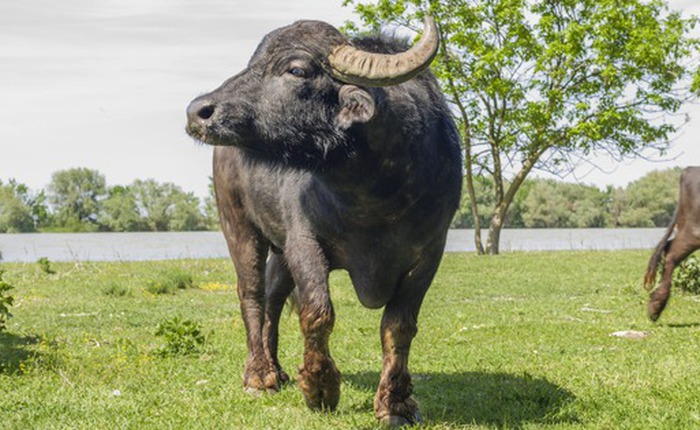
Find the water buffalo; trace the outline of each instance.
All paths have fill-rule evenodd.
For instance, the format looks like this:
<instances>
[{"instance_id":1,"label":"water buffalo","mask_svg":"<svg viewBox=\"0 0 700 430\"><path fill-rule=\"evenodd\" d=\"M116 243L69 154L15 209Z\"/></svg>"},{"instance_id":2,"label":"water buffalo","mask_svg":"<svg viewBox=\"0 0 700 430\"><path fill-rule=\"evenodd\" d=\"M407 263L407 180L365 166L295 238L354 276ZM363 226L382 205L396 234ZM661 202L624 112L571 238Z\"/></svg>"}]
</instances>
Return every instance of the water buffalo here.
<instances>
[{"instance_id":1,"label":"water buffalo","mask_svg":"<svg viewBox=\"0 0 700 430\"><path fill-rule=\"evenodd\" d=\"M648 306L648 315L651 320L655 321L659 318L667 303L669 298L673 272L676 266L697 249L700 249L700 167L687 167L681 172L679 202L671 222L649 261L644 282L648 291L654 286L656 279L656 273L662 258L664 259L660 286L653 291Z\"/></svg>"},{"instance_id":2,"label":"water buffalo","mask_svg":"<svg viewBox=\"0 0 700 430\"><path fill-rule=\"evenodd\" d=\"M187 110L187 132L196 139L215 146L213 161L214 186L223 231L238 276L237 290L247 335L248 356L244 373L245 389L275 392L288 378L277 360L278 324L283 304L296 285L304 352L297 382L310 409L334 409L339 401L340 374L330 354L329 339L334 323L334 312L329 293L329 270L346 269L361 303L368 308L384 308L380 331L384 361L374 407L377 418L385 424L415 423L420 416L412 394L411 378L407 366L411 341L416 334L419 309L441 260L448 226L458 205L461 185L461 154L457 129L434 76L427 69L439 46L438 26L428 17L422 37L410 50L405 42L382 36L349 40L334 27L319 21L300 21L272 32L263 39L245 69L214 90L193 100Z\"/></svg>"}]
</instances>

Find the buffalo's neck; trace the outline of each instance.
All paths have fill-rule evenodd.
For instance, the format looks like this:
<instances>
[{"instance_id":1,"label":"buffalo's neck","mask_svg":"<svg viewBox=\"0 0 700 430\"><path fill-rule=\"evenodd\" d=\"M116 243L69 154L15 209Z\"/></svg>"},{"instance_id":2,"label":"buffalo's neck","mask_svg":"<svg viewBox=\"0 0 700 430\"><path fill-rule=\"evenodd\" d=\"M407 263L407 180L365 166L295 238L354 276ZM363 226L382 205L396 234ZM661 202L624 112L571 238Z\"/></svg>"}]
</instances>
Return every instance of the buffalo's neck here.
<instances>
[{"instance_id":1,"label":"buffalo's neck","mask_svg":"<svg viewBox=\"0 0 700 430\"><path fill-rule=\"evenodd\" d=\"M400 218L416 204L427 191L424 185L428 173L414 158L412 152L417 149L398 145L393 142L388 142L379 153L371 148L365 140L361 140L354 155L343 164L314 174L307 203L311 210L315 207L329 207L315 200L330 200L331 206L344 214L344 218L358 225L390 223Z\"/></svg>"}]
</instances>

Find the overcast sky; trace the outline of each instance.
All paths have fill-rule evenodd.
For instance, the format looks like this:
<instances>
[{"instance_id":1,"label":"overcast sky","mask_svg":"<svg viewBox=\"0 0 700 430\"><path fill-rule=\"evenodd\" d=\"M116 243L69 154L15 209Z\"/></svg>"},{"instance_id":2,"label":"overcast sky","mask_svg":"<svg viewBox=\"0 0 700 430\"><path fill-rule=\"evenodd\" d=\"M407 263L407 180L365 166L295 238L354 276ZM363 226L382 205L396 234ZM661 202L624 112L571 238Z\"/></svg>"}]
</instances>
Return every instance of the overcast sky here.
<instances>
[{"instance_id":1,"label":"overcast sky","mask_svg":"<svg viewBox=\"0 0 700 430\"><path fill-rule=\"evenodd\" d=\"M352 18L351 9L340 7L341 0L62 0L0 1L0 179L16 178L36 191L48 185L52 172L73 167L95 168L105 175L109 185L125 185L136 179L154 178L160 182L173 182L201 197L207 193L208 177L211 173L211 148L195 144L184 132L186 107L191 99L218 86L223 80L242 69L265 33L299 19L321 19L337 26ZM598 185L624 185L651 170L678 165L700 164L700 105L690 109L691 122L678 136L665 162L637 161L624 164L604 163L604 172L581 170L576 178L582 182ZM672 0L671 7L700 16L700 2L696 0Z\"/></svg>"}]
</instances>

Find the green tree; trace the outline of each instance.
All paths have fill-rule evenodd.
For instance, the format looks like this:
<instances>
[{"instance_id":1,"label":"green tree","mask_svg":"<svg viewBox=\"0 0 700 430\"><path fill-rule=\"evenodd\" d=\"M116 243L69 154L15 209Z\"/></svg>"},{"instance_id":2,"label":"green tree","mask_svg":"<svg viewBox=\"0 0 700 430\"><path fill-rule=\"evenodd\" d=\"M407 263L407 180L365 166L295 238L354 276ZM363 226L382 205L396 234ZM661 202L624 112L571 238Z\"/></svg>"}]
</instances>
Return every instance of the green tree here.
<instances>
[{"instance_id":1,"label":"green tree","mask_svg":"<svg viewBox=\"0 0 700 430\"><path fill-rule=\"evenodd\" d=\"M486 214L478 214L479 219L476 222L472 210L472 204L471 197L467 191L467 187L463 186L461 201L452 223L451 228L474 228L478 223L482 224L488 221ZM493 205L494 196L491 192L493 185L489 177L481 175L477 175L473 177L473 184L474 196L479 206L487 205Z\"/></svg>"},{"instance_id":2,"label":"green tree","mask_svg":"<svg viewBox=\"0 0 700 430\"><path fill-rule=\"evenodd\" d=\"M526 227L531 228L540 228L571 227L570 213L567 200L565 196L557 191L557 184L551 180L546 181L538 181L532 188L523 202L524 210L523 218Z\"/></svg>"},{"instance_id":3,"label":"green tree","mask_svg":"<svg viewBox=\"0 0 700 430\"><path fill-rule=\"evenodd\" d=\"M23 195L29 194L26 187L11 180L7 185L0 181L0 233L11 233L30 232L35 230L35 224L32 215L32 208L23 200Z\"/></svg>"},{"instance_id":4,"label":"green tree","mask_svg":"<svg viewBox=\"0 0 700 430\"><path fill-rule=\"evenodd\" d=\"M151 178L146 180L137 180L132 183L130 188L135 198L138 209L146 224L148 230L157 231L167 231L171 205L169 198L175 185L162 185Z\"/></svg>"},{"instance_id":5,"label":"green tree","mask_svg":"<svg viewBox=\"0 0 700 430\"><path fill-rule=\"evenodd\" d=\"M137 180L130 186L139 212L143 217L148 230L159 231L168 231L201 230L205 228L204 218L199 208L200 200L191 193L186 193L177 185L170 183L161 184L151 178L146 180Z\"/></svg>"},{"instance_id":6,"label":"green tree","mask_svg":"<svg viewBox=\"0 0 700 430\"><path fill-rule=\"evenodd\" d=\"M532 228L599 228L605 226L607 217L606 204L607 195L595 187L552 180L537 179L532 181L530 189L522 204L522 217L525 227Z\"/></svg>"},{"instance_id":7,"label":"green tree","mask_svg":"<svg viewBox=\"0 0 700 430\"><path fill-rule=\"evenodd\" d=\"M145 230L145 224L139 212L135 197L129 187L119 186L109 187L108 196L103 202L103 209L99 219L100 224L104 226L109 230L122 232L127 231L136 231Z\"/></svg>"},{"instance_id":8,"label":"green tree","mask_svg":"<svg viewBox=\"0 0 700 430\"><path fill-rule=\"evenodd\" d=\"M192 193L185 193L181 191L174 194L172 203L173 203L171 215L168 224L168 229L172 231L193 231L206 229L206 220L200 209L200 200Z\"/></svg>"},{"instance_id":9,"label":"green tree","mask_svg":"<svg viewBox=\"0 0 700 430\"><path fill-rule=\"evenodd\" d=\"M616 193L614 205L619 208L615 218L615 225L622 227L665 227L670 223L678 202L679 184L681 169L677 167L670 169L650 172L636 181L630 182L624 190L620 190Z\"/></svg>"},{"instance_id":10,"label":"green tree","mask_svg":"<svg viewBox=\"0 0 700 430\"><path fill-rule=\"evenodd\" d=\"M102 201L106 195L106 184L105 177L96 170L85 168L72 168L55 172L48 187L48 201L53 206L55 213L55 220L58 226L74 231L95 231L98 227L98 221Z\"/></svg>"},{"instance_id":11,"label":"green tree","mask_svg":"<svg viewBox=\"0 0 700 430\"><path fill-rule=\"evenodd\" d=\"M25 200L26 204L30 207L35 226L38 229L48 226L52 221L51 215L49 211L46 194L44 190L42 190L37 193L32 195Z\"/></svg>"},{"instance_id":12,"label":"green tree","mask_svg":"<svg viewBox=\"0 0 700 430\"><path fill-rule=\"evenodd\" d=\"M25 184L20 183L11 178L6 185L0 181L0 232L31 232L47 225L50 221L50 215L48 211L45 194L43 190L37 193L32 193Z\"/></svg>"},{"instance_id":13,"label":"green tree","mask_svg":"<svg viewBox=\"0 0 700 430\"><path fill-rule=\"evenodd\" d=\"M665 3L659 0L543 0L528 2L520 0L379 0L372 2L345 0L343 5L353 5L365 24L375 28L387 24L420 28L419 19L428 11L441 24L442 48L433 67L449 100L453 104L465 147L466 188L472 205L476 247L479 252L498 253L500 234L509 208L529 173L538 170L562 175L572 170L583 158L596 153L603 153L619 159L636 156L643 151L664 151L669 146L669 138L683 120L674 116L700 87L700 69L690 61L698 52L699 42L688 35L698 20L669 11ZM493 182L493 205L480 207L474 177L479 171L488 174ZM485 248L482 242L480 215L488 213L488 233Z\"/></svg>"},{"instance_id":14,"label":"green tree","mask_svg":"<svg viewBox=\"0 0 700 430\"><path fill-rule=\"evenodd\" d=\"M213 177L210 176L208 189L209 193L207 197L204 198L204 206L205 226L207 230L216 230L220 228L220 224L218 211L216 203L215 190L213 181Z\"/></svg>"}]
</instances>

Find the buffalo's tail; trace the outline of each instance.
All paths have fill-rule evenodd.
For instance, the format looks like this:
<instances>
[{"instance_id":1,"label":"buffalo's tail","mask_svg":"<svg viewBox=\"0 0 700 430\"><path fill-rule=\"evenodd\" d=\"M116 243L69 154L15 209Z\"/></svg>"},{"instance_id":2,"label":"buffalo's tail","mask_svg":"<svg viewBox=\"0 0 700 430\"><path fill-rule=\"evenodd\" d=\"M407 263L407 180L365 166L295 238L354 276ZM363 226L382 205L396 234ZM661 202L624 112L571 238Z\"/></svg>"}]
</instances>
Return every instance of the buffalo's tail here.
<instances>
[{"instance_id":1,"label":"buffalo's tail","mask_svg":"<svg viewBox=\"0 0 700 430\"><path fill-rule=\"evenodd\" d=\"M644 280L644 286L647 291L651 290L654 286L656 281L656 275L659 264L669 247L669 239L673 232L676 224L677 212L677 208L671 221L662 238L656 247L649 261Z\"/></svg>"}]
</instances>

